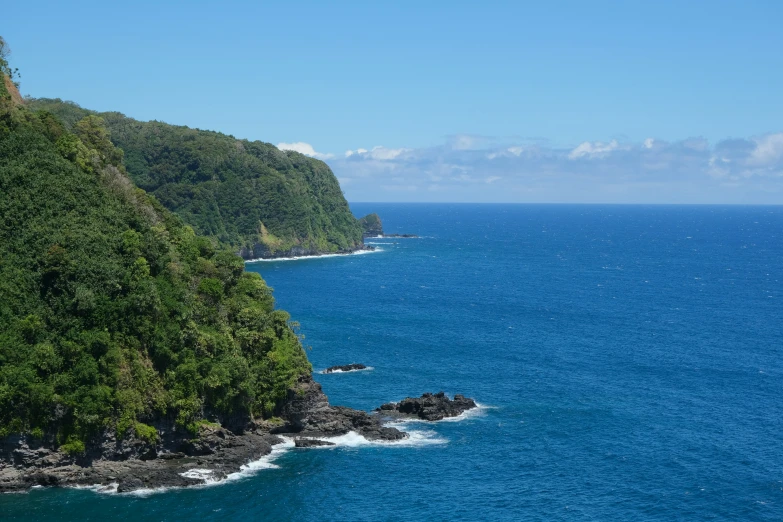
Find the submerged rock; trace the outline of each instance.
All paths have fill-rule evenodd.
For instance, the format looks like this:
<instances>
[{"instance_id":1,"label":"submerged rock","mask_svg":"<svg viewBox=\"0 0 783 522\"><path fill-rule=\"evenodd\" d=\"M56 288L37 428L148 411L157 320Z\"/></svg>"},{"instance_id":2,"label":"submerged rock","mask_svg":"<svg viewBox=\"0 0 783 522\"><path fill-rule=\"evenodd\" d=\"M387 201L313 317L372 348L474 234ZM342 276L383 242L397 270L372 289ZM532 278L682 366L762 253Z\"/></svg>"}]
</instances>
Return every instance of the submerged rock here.
<instances>
[{"instance_id":1,"label":"submerged rock","mask_svg":"<svg viewBox=\"0 0 783 522\"><path fill-rule=\"evenodd\" d=\"M394 414L406 416L414 416L427 421L435 421L450 417L455 417L469 410L477 407L475 401L460 394L455 395L454 399L449 399L442 391L436 394L426 393L419 398L407 398L397 403L385 403L375 410L385 414Z\"/></svg>"},{"instance_id":2,"label":"submerged rock","mask_svg":"<svg viewBox=\"0 0 783 522\"><path fill-rule=\"evenodd\" d=\"M326 369L323 373L348 372L362 370L367 368L365 364L352 363L352 364L333 366Z\"/></svg>"}]
</instances>

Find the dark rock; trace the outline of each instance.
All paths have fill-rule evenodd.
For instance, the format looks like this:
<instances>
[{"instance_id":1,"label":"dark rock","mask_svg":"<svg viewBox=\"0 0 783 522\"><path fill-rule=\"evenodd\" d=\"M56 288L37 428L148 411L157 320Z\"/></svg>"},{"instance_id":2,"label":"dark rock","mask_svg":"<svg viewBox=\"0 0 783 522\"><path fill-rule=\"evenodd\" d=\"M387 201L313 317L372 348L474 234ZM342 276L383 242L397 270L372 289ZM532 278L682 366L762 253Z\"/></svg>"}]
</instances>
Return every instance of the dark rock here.
<instances>
[{"instance_id":1,"label":"dark rock","mask_svg":"<svg viewBox=\"0 0 783 522\"><path fill-rule=\"evenodd\" d=\"M138 477L131 476L122 480L119 484L117 490L118 493L128 492L137 490L145 487L144 482Z\"/></svg>"},{"instance_id":2,"label":"dark rock","mask_svg":"<svg viewBox=\"0 0 783 522\"><path fill-rule=\"evenodd\" d=\"M287 420L286 424L274 432L279 433L296 433L302 435L308 434L326 436L340 435L354 431L368 439L377 440L396 440L407 437L405 433L393 428L387 428L383 426L380 419L366 412L343 407L334 407L329 404L328 399L317 382L313 381L310 376L301 377L296 387L289 392L289 396L280 416Z\"/></svg>"},{"instance_id":3,"label":"dark rock","mask_svg":"<svg viewBox=\"0 0 783 522\"><path fill-rule=\"evenodd\" d=\"M352 363L352 364L333 366L326 369L324 373L344 372L348 372L362 370L367 368L365 364Z\"/></svg>"},{"instance_id":4,"label":"dark rock","mask_svg":"<svg viewBox=\"0 0 783 522\"><path fill-rule=\"evenodd\" d=\"M404 399L398 403L388 403L383 405L375 410L384 414L395 413L405 416L414 416L424 420L433 421L441 420L447 417L455 417L477 406L474 401L459 394L455 395L453 400L449 399L442 391L436 394L426 393L419 398L408 398Z\"/></svg>"},{"instance_id":5,"label":"dark rock","mask_svg":"<svg viewBox=\"0 0 783 522\"><path fill-rule=\"evenodd\" d=\"M158 458L165 460L180 459L185 457L185 454L181 452L166 452L168 453L163 453L158 455Z\"/></svg>"},{"instance_id":6,"label":"dark rock","mask_svg":"<svg viewBox=\"0 0 783 522\"><path fill-rule=\"evenodd\" d=\"M300 448L320 447L325 446L332 446L336 445L332 442L316 439L295 438L294 444L295 442L295 447Z\"/></svg>"}]
</instances>

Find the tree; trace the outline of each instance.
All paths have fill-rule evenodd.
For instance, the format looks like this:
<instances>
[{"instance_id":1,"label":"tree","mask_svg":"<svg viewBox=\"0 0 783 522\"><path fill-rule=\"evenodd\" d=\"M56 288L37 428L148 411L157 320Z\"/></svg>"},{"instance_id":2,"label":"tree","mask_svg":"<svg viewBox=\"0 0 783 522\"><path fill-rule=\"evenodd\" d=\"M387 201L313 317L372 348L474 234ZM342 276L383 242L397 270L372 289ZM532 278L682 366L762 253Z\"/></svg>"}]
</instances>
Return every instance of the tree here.
<instances>
[{"instance_id":1,"label":"tree","mask_svg":"<svg viewBox=\"0 0 783 522\"><path fill-rule=\"evenodd\" d=\"M19 87L19 82L14 80L14 78L20 78L20 76L17 69L11 69L8 61L8 57L11 53L10 47L2 36L0 36L0 72L8 76L14 83L17 88Z\"/></svg>"}]
</instances>

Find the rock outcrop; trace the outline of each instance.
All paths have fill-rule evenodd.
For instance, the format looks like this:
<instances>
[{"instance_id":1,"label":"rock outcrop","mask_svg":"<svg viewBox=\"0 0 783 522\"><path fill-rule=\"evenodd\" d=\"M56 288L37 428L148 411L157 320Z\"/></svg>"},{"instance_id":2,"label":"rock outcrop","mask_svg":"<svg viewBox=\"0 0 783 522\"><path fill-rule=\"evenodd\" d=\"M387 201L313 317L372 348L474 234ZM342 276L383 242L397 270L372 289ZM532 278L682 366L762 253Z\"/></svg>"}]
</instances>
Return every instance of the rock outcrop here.
<instances>
[{"instance_id":1,"label":"rock outcrop","mask_svg":"<svg viewBox=\"0 0 783 522\"><path fill-rule=\"evenodd\" d=\"M351 431L355 431L369 440L387 440L392 441L406 438L407 434L394 428L384 426L379 418L366 412L344 407L330 405L326 396L322 391L321 385L308 376L300 379L298 386L291 390L286 404L280 416L288 421L276 429L273 433L295 433L300 436L316 437L321 436L335 436L345 434Z\"/></svg>"},{"instance_id":2,"label":"rock outcrop","mask_svg":"<svg viewBox=\"0 0 783 522\"><path fill-rule=\"evenodd\" d=\"M447 397L443 391L435 394L425 393L419 398L407 398L397 403L386 403L375 410L382 414L393 416L417 417L429 421L437 421L449 417L455 417L469 410L477 407L476 403L471 399L457 393L452 401Z\"/></svg>"},{"instance_id":3,"label":"rock outcrop","mask_svg":"<svg viewBox=\"0 0 783 522\"><path fill-rule=\"evenodd\" d=\"M330 373L349 372L362 370L367 369L367 365L356 363L350 364L333 366L326 369L323 373Z\"/></svg>"},{"instance_id":4,"label":"rock outcrop","mask_svg":"<svg viewBox=\"0 0 783 522\"><path fill-rule=\"evenodd\" d=\"M306 438L295 438L295 447L300 448L320 447L327 446L334 446L335 443L323 440L318 439Z\"/></svg>"},{"instance_id":5,"label":"rock outcrop","mask_svg":"<svg viewBox=\"0 0 783 522\"><path fill-rule=\"evenodd\" d=\"M377 213L371 213L359 219L359 224L362 226L364 238L382 236L383 234L383 229L381 220Z\"/></svg>"}]
</instances>

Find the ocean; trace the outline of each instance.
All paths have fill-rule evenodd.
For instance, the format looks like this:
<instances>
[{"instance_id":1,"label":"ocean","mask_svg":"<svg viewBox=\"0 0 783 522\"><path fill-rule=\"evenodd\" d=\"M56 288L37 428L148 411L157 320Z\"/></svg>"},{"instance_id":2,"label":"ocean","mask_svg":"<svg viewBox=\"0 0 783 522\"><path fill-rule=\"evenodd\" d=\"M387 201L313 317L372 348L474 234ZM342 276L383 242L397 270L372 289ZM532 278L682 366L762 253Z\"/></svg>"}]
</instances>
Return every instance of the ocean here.
<instances>
[{"instance_id":1,"label":"ocean","mask_svg":"<svg viewBox=\"0 0 783 522\"><path fill-rule=\"evenodd\" d=\"M338 447L300 450L284 447L235 480L202 488L118 495L85 490L36 489L24 494L0 495L1 520L497 520L783 520L783 206L680 206L353 204L356 215L378 212L388 233L418 233L417 239L368 239L378 250L368 254L247 264L274 288L277 301L298 322L318 379L333 404L370 410L386 402L437 391L473 397L482 408L455 421L405 424L413 436L402 444L370 443L353 434L340 438ZM328 366L357 362L372 367L364 372L317 374Z\"/></svg>"}]
</instances>

